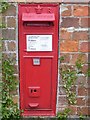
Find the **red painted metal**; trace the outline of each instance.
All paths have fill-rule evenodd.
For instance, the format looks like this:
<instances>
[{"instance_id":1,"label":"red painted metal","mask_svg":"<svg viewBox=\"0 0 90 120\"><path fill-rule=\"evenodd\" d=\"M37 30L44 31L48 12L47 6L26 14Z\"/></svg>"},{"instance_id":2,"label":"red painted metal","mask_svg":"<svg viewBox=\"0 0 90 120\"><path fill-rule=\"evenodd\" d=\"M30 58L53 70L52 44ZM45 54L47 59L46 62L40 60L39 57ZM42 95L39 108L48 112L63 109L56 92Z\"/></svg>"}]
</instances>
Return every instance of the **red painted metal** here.
<instances>
[{"instance_id":1,"label":"red painted metal","mask_svg":"<svg viewBox=\"0 0 90 120\"><path fill-rule=\"evenodd\" d=\"M22 115L27 116L55 116L56 112L56 98L57 82L58 74L57 76L58 66L58 27L59 17L58 12L59 14L59 8L58 4L19 4L19 12L18 10L19 16L19 53L20 73L20 109L23 109L24 111L22 114ZM34 51L28 51L27 48L27 35L51 35L52 37L52 49L49 51L38 51L40 50Z\"/></svg>"}]
</instances>

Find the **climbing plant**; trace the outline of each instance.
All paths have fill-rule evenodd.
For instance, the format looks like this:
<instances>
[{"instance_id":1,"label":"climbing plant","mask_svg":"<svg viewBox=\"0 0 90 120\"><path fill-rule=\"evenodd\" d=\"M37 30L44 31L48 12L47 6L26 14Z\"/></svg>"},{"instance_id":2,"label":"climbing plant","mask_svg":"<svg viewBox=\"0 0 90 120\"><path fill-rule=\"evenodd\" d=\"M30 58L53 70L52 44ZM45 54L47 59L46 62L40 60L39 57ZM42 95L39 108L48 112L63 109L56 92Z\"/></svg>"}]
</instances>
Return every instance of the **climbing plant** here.
<instances>
[{"instance_id":1,"label":"climbing plant","mask_svg":"<svg viewBox=\"0 0 90 120\"><path fill-rule=\"evenodd\" d=\"M76 91L73 91L74 86L75 87L78 74L82 74L82 68L84 63L82 58L83 56L84 55L80 54L77 59L74 66L66 65L66 64L62 67L61 65L60 70L61 80L62 78L64 88L66 93L67 99L69 104L73 105L76 104L77 100L76 102ZM64 59L64 58L63 55L60 59L61 63Z\"/></svg>"},{"instance_id":2,"label":"climbing plant","mask_svg":"<svg viewBox=\"0 0 90 120\"><path fill-rule=\"evenodd\" d=\"M14 67L14 63L13 63L11 58L8 57L7 59L3 58L1 51L0 54L0 60L2 60L2 80L0 80L0 85L2 89L0 89L1 90L0 93L0 97L2 97L1 103L2 103L0 107L2 111L1 110L0 112L2 112L2 118L0 115L1 119L2 120L17 120L21 118L21 112L18 107L18 104L16 103L14 103L13 98L14 97L12 93L17 89L18 80L16 80L16 77L14 75L15 72ZM7 2L1 2L0 5L0 13L2 13L6 11L9 7L9 3ZM2 29L6 27L4 26L6 25L2 24L2 20L0 23L0 28ZM2 42L3 38L0 38L0 51L2 48Z\"/></svg>"},{"instance_id":3,"label":"climbing plant","mask_svg":"<svg viewBox=\"0 0 90 120\"><path fill-rule=\"evenodd\" d=\"M58 112L57 115L57 119L60 120L67 120L68 116L71 112L72 111L68 108L65 108L62 112Z\"/></svg>"},{"instance_id":4,"label":"climbing plant","mask_svg":"<svg viewBox=\"0 0 90 120\"><path fill-rule=\"evenodd\" d=\"M1 2L0 3L0 13L4 13L9 7L10 6L8 2L3 1Z\"/></svg>"},{"instance_id":5,"label":"climbing plant","mask_svg":"<svg viewBox=\"0 0 90 120\"><path fill-rule=\"evenodd\" d=\"M11 60L9 59L5 60L3 60L2 65L2 76L3 74L2 78L2 82L3 80L2 85L2 120L8 120L17 119L15 120L20 119L20 110L18 108L17 104L13 102L13 96L12 92L16 90L17 86L17 82L18 83L14 75L14 71L15 73L14 69L14 65L13 65Z\"/></svg>"},{"instance_id":6,"label":"climbing plant","mask_svg":"<svg viewBox=\"0 0 90 120\"><path fill-rule=\"evenodd\" d=\"M77 76L76 73L77 75L76 71L66 65L65 64L64 68L61 68L61 75L64 85L63 85L66 92L66 94L69 104L76 104L76 94L73 90L74 85L75 87L76 78L77 80Z\"/></svg>"},{"instance_id":7,"label":"climbing plant","mask_svg":"<svg viewBox=\"0 0 90 120\"><path fill-rule=\"evenodd\" d=\"M73 90L76 84L76 81L79 74L82 74L82 68L84 63L82 58L83 56L84 55L80 54L77 59L75 63L76 64L72 66L65 64L62 66L60 66L60 75L63 82L64 90L65 88L66 95L68 102L69 105L75 105L77 102L76 91ZM57 115L58 119L61 120L67 120L68 116L71 112L72 111L68 108L66 108L63 112L59 112ZM60 59L61 64L65 59L65 58L63 55ZM84 119L83 118L83 116L80 116L80 120ZM88 75L90 73L89 69L87 73Z\"/></svg>"}]
</instances>

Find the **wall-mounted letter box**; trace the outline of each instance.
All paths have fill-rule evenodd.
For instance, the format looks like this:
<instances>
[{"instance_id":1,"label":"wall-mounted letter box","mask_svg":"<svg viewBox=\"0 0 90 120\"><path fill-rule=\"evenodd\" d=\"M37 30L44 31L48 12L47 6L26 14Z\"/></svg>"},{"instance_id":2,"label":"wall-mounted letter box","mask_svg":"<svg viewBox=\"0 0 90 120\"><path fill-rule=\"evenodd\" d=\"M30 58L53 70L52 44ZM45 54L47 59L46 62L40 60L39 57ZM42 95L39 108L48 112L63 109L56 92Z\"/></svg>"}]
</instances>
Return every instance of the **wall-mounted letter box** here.
<instances>
[{"instance_id":1,"label":"wall-mounted letter box","mask_svg":"<svg viewBox=\"0 0 90 120\"><path fill-rule=\"evenodd\" d=\"M19 12L18 10L19 18L19 49L20 77L20 108L24 110L23 115L26 116L55 116L56 108L56 97L57 85L57 81L58 75L57 77L58 65L58 28L59 16L58 14L59 10L59 6L56 4L19 4Z\"/></svg>"}]
</instances>

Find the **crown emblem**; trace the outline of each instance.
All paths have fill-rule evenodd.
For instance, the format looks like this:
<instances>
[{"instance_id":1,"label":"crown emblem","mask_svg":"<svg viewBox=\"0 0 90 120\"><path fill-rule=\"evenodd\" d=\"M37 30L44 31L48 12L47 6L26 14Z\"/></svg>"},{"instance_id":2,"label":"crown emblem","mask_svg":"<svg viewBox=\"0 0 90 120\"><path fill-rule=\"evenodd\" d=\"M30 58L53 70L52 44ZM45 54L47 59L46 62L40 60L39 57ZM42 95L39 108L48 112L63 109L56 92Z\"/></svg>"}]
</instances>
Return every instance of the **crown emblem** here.
<instances>
[{"instance_id":1,"label":"crown emblem","mask_svg":"<svg viewBox=\"0 0 90 120\"><path fill-rule=\"evenodd\" d=\"M38 7L35 8L37 14L41 14L42 12L43 7L42 9L39 4Z\"/></svg>"}]
</instances>

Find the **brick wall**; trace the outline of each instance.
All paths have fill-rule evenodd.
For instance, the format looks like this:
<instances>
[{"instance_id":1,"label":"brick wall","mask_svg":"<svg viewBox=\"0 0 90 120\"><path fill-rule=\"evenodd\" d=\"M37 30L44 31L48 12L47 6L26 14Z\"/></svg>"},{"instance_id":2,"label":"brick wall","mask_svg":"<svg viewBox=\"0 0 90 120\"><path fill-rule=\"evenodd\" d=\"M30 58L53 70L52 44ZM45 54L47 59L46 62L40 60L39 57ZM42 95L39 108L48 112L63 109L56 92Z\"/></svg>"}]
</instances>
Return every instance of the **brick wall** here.
<instances>
[{"instance_id":1,"label":"brick wall","mask_svg":"<svg viewBox=\"0 0 90 120\"><path fill-rule=\"evenodd\" d=\"M70 66L75 65L75 63L77 59L80 54L83 54L83 58L82 58L85 64L83 66L83 71L86 72L88 59L88 52L90 52L90 49L88 48L90 43L89 40L89 34L88 27L90 27L90 25L88 24L90 20L89 20L90 18L88 18L89 13L89 9L88 5L84 4L63 4L60 5L61 9L61 15L60 20L61 18L60 29L60 56L65 56L66 58L66 59L62 64L61 62L61 66L63 66L63 64L72 65ZM88 84L88 78L84 75L82 74L78 76L77 83L75 89L77 97L77 104L73 106L72 104L70 107L74 112L74 114L81 114L79 113L86 114L90 114L89 112L90 106L88 106L89 104L88 93L89 89L88 89L90 86ZM65 95L62 88L63 88L62 82L60 85L59 92L59 102L58 100L59 106L58 104L59 109L57 110L61 110L62 107L66 107L68 104ZM81 84L82 82L83 86Z\"/></svg>"},{"instance_id":2,"label":"brick wall","mask_svg":"<svg viewBox=\"0 0 90 120\"><path fill-rule=\"evenodd\" d=\"M17 19L17 13L16 15L17 11L17 5L16 3L12 3L12 5L10 2L10 6L8 10L2 14L2 24L6 25L4 26L6 27L2 29L2 39L3 37L2 44L2 51L3 59L7 59L8 57L12 59L13 63L15 63L14 69L15 67L15 71L14 75L16 76L17 80L19 80L19 76L18 65L18 38L17 33L18 35L17 24L18 24ZM13 98L16 104L17 101L17 104L19 99L18 94L18 88L17 91L16 90L13 94L14 96Z\"/></svg>"},{"instance_id":3,"label":"brick wall","mask_svg":"<svg viewBox=\"0 0 90 120\"><path fill-rule=\"evenodd\" d=\"M60 35L59 41L60 39L60 46L59 53L60 51L60 56L65 56L66 59L59 65L62 66L64 65L62 64L72 65L70 66L75 65L75 62L80 54L82 53L83 55L83 60L85 63L83 66L82 71L85 72L86 72L88 66L87 64L89 56L88 54L90 51L89 47L90 43L89 38L89 31L88 27L90 27L90 24L88 24L90 20L89 11L89 4L86 4L85 1L80 1L84 3L83 4L79 3L78 4L74 3L72 5L72 1L70 1L66 0L66 4L64 0L63 3L60 3L60 23L59 27ZM6 12L2 14L2 21L6 26L6 28L3 28L2 31L2 35L4 40L2 42L3 47L2 48L4 58L7 58L8 56L13 59L13 62L15 62L15 75L19 80L18 59L18 3L14 2L11 1L9 9ZM89 95L90 85L89 87L90 80L84 75L82 74L78 76L77 82L75 88L76 93L77 97L77 104L75 105L68 105L65 92L63 88L63 85L61 80L60 77L58 81L57 102L57 112L60 111L61 111L67 107L70 107L72 110L73 112L71 113L75 115L79 114L90 115L90 111L89 113L90 107L90 100ZM19 99L19 93L18 89L16 90L14 94L14 101L18 103ZM38 2L42 2L42 1L43 0L38 0ZM33 2L31 1L33 0L29 0L29 2ZM55 0L51 1L54 2L55 2ZM56 1L59 2L60 2L60 0ZM83 86L80 84L83 83ZM25 0L22 1L25 2ZM48 2L46 0L44 1ZM36 2L36 1L32 1L34 2ZM17 1L19 0L15 0Z\"/></svg>"}]
</instances>

